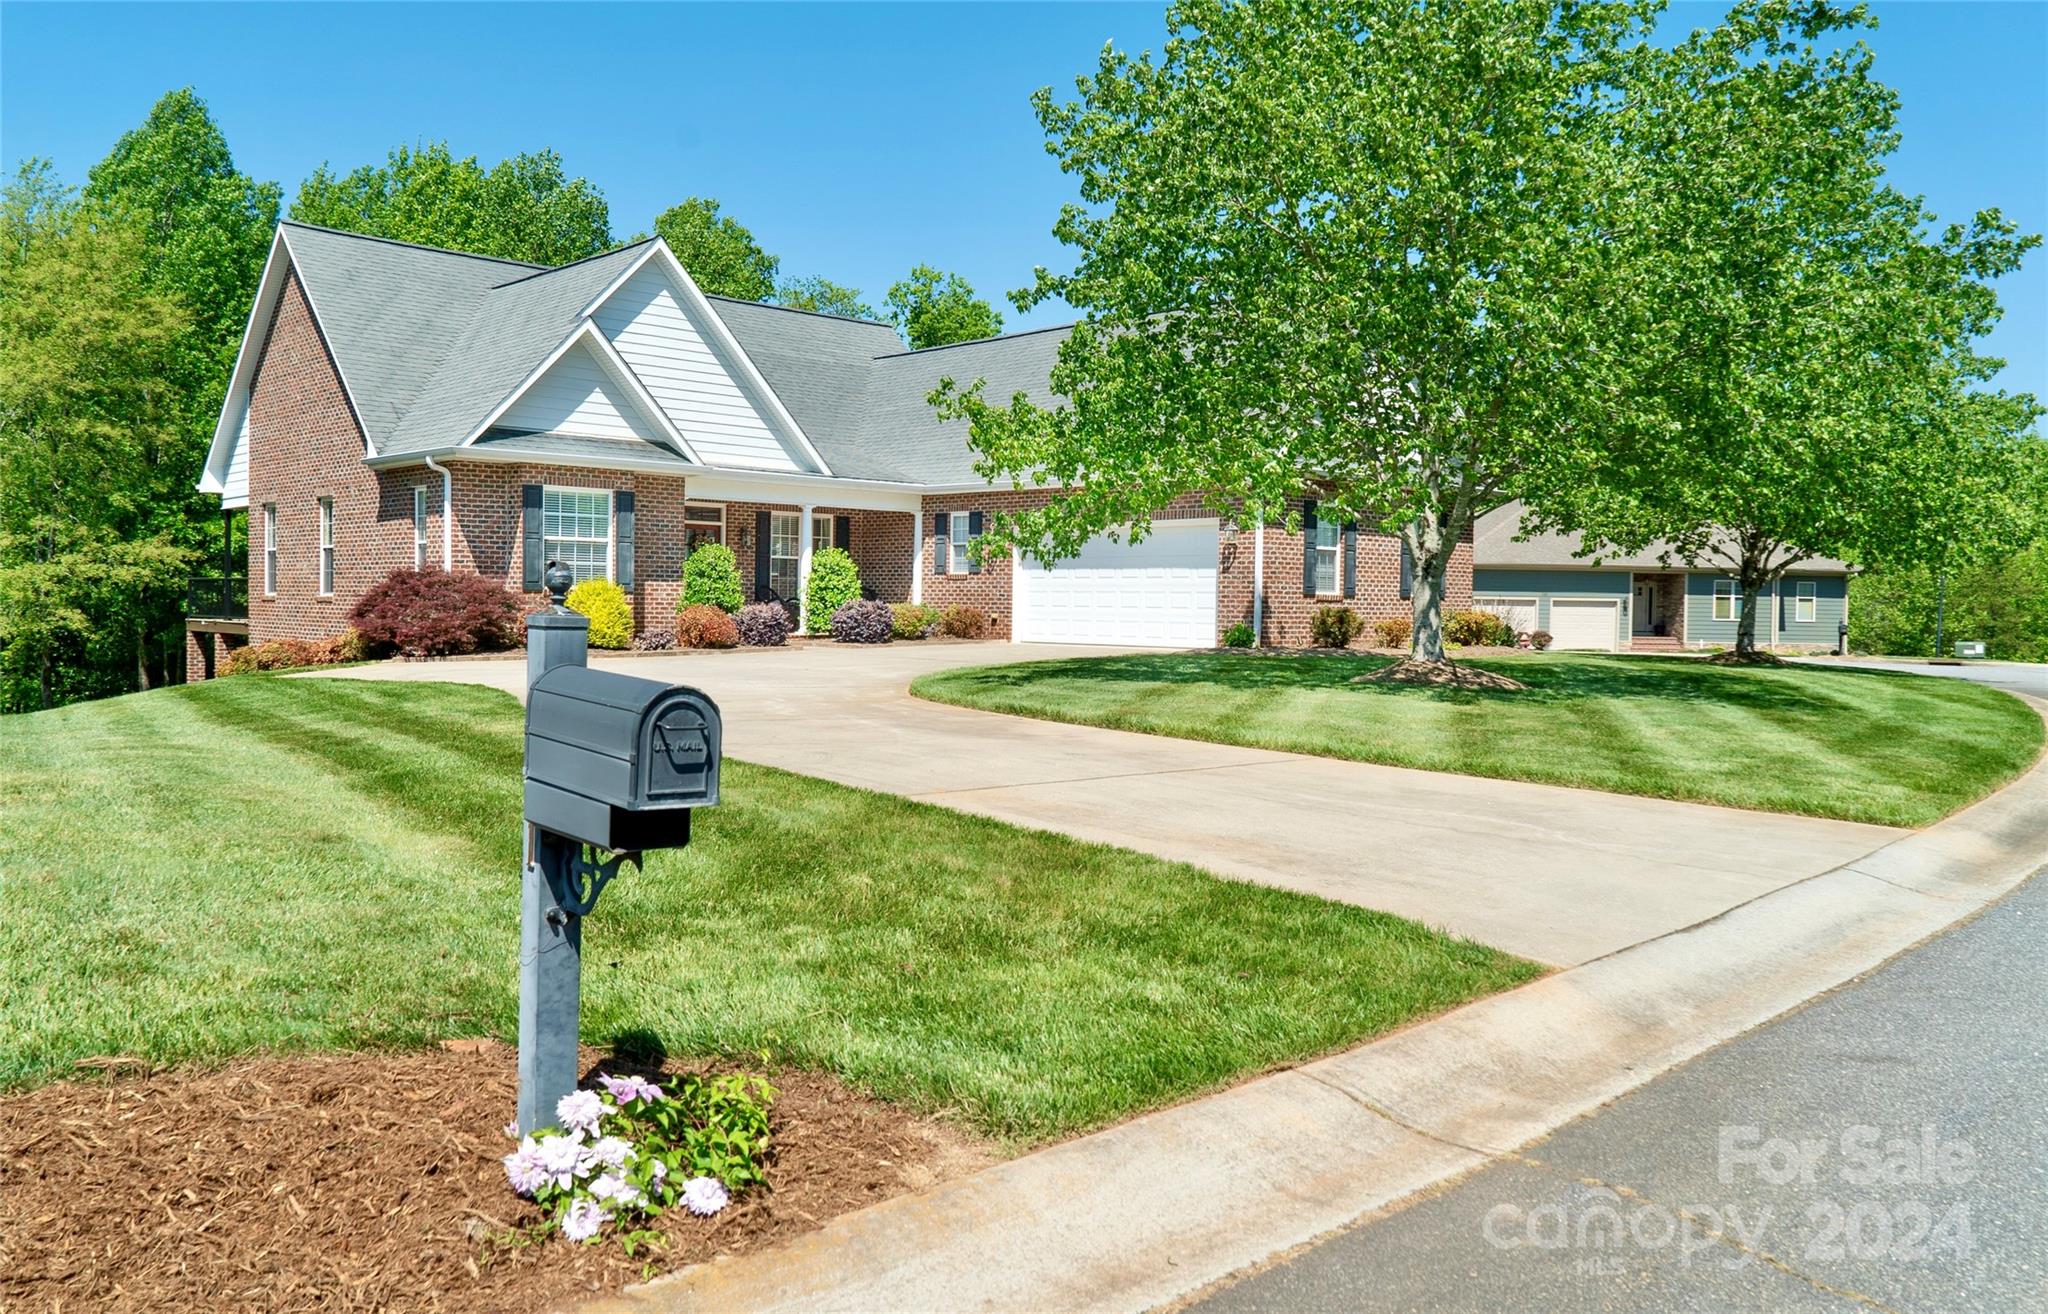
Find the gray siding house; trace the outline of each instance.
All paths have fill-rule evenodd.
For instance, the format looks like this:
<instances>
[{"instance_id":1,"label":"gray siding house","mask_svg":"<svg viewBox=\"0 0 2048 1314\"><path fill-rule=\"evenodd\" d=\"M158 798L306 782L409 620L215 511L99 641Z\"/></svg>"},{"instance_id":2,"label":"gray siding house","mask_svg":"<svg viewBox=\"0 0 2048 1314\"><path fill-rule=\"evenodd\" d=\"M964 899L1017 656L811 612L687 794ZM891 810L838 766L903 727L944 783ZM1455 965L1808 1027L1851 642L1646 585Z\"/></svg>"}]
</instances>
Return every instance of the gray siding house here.
<instances>
[{"instance_id":1,"label":"gray siding house","mask_svg":"<svg viewBox=\"0 0 2048 1314\"><path fill-rule=\"evenodd\" d=\"M1556 648L1615 651L1661 651L1734 645L1740 614L1740 587L1733 574L1712 564L1687 564L1654 547L1642 553L1593 559L1579 555L1582 545L1578 534L1523 534L1521 502L1512 502L1481 516L1474 530L1474 606L1501 614L1519 630L1548 630ZM1760 604L1757 637L1760 646L1833 649L1846 622L1848 565L1828 558L1797 563Z\"/></svg>"}]
</instances>

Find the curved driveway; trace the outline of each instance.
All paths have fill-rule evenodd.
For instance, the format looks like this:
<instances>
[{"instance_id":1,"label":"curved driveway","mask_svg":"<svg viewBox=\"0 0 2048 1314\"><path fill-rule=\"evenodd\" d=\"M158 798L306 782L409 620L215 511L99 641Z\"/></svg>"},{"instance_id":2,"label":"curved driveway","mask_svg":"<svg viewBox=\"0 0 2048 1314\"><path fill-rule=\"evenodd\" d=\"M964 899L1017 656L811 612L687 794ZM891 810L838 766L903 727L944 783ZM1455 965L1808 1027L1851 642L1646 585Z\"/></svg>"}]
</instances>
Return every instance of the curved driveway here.
<instances>
[{"instance_id":1,"label":"curved driveway","mask_svg":"<svg viewBox=\"0 0 2048 1314\"><path fill-rule=\"evenodd\" d=\"M914 676L946 667L1107 653L1114 650L1045 645L905 643L863 649L824 643L787 648L594 659L603 668L703 688L724 711L727 752L742 759L1193 863L1209 870L1401 914L1550 964L1573 965L1717 915L1728 908L1858 857L1900 833L1889 828L1381 766L1032 720L923 702L905 692ZM523 692L524 658L508 660L388 663L333 672L328 677L471 682Z\"/></svg>"}]
</instances>

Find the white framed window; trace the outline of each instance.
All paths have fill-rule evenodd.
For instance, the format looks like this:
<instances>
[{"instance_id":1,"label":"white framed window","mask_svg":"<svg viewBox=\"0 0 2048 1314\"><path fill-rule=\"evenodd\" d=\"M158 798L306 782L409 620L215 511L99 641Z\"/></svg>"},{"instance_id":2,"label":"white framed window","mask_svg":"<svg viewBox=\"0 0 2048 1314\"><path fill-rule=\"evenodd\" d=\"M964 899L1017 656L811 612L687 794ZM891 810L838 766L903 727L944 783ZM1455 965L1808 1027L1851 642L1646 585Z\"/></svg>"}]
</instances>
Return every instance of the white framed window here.
<instances>
[{"instance_id":1,"label":"white framed window","mask_svg":"<svg viewBox=\"0 0 2048 1314\"><path fill-rule=\"evenodd\" d=\"M319 566L318 593L322 596L331 596L334 591L335 565L335 533L333 501L331 497L320 497L318 501L319 527Z\"/></svg>"},{"instance_id":2,"label":"white framed window","mask_svg":"<svg viewBox=\"0 0 2048 1314\"><path fill-rule=\"evenodd\" d=\"M769 587L782 599L795 599L798 595L800 536L800 512L775 512L770 515L769 572Z\"/></svg>"},{"instance_id":3,"label":"white framed window","mask_svg":"<svg viewBox=\"0 0 2048 1314\"><path fill-rule=\"evenodd\" d=\"M1817 582L1813 580L1800 580L1795 582L1794 617L1796 623L1813 623L1817 618Z\"/></svg>"},{"instance_id":4,"label":"white framed window","mask_svg":"<svg viewBox=\"0 0 2048 1314\"><path fill-rule=\"evenodd\" d=\"M829 515L814 515L812 523L813 549L815 551L834 546L833 517Z\"/></svg>"},{"instance_id":5,"label":"white framed window","mask_svg":"<svg viewBox=\"0 0 2048 1314\"><path fill-rule=\"evenodd\" d=\"M570 568L577 583L590 579L610 579L612 566L611 495L607 490L544 487L542 500L543 552L546 561L560 561Z\"/></svg>"},{"instance_id":6,"label":"white framed window","mask_svg":"<svg viewBox=\"0 0 2048 1314\"><path fill-rule=\"evenodd\" d=\"M1313 551L1315 555L1314 568L1314 585L1317 595L1336 595L1339 591L1342 526L1334 521L1320 520L1316 523Z\"/></svg>"},{"instance_id":7,"label":"white framed window","mask_svg":"<svg viewBox=\"0 0 2048 1314\"><path fill-rule=\"evenodd\" d=\"M1716 579L1713 583L1712 618L1720 622L1739 619L1739 590L1737 581L1730 579Z\"/></svg>"},{"instance_id":8,"label":"white framed window","mask_svg":"<svg viewBox=\"0 0 2048 1314\"><path fill-rule=\"evenodd\" d=\"M266 503L263 508L263 551L262 590L265 596L275 596L277 586L278 554L277 525L277 511L274 503Z\"/></svg>"},{"instance_id":9,"label":"white framed window","mask_svg":"<svg viewBox=\"0 0 2048 1314\"><path fill-rule=\"evenodd\" d=\"M415 569L423 569L428 559L427 536L428 494L425 486L416 486L413 490L413 564Z\"/></svg>"},{"instance_id":10,"label":"white framed window","mask_svg":"<svg viewBox=\"0 0 2048 1314\"><path fill-rule=\"evenodd\" d=\"M684 512L685 556L702 544L723 544L725 531L725 505L721 503L687 503Z\"/></svg>"},{"instance_id":11,"label":"white framed window","mask_svg":"<svg viewBox=\"0 0 2048 1314\"><path fill-rule=\"evenodd\" d=\"M972 521L970 512L957 511L949 513L948 530L949 555L948 574L968 574L972 571L971 550L973 539L971 531Z\"/></svg>"}]
</instances>

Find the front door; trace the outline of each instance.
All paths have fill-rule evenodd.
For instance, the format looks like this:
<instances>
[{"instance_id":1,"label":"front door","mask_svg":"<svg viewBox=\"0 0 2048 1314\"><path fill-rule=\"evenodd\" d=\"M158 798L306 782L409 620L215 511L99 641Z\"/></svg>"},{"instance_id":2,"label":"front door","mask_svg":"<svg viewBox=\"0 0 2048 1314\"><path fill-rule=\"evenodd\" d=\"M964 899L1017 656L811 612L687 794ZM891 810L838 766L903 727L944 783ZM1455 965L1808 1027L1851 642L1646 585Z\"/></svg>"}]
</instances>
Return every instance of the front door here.
<instances>
[{"instance_id":1,"label":"front door","mask_svg":"<svg viewBox=\"0 0 2048 1314\"><path fill-rule=\"evenodd\" d=\"M1631 630L1634 634L1653 634L1656 620L1655 611L1656 586L1652 583L1635 582L1633 589L1634 604Z\"/></svg>"}]
</instances>

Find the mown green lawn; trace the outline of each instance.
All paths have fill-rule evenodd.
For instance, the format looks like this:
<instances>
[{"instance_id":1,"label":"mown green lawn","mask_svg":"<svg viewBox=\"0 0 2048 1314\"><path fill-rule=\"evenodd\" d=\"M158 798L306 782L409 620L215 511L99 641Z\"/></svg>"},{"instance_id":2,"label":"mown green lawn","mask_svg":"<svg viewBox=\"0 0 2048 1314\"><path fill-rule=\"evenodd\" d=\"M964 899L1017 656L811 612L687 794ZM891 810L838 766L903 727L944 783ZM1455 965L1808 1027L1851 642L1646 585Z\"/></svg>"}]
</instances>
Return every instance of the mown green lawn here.
<instances>
[{"instance_id":1,"label":"mown green lawn","mask_svg":"<svg viewBox=\"0 0 2048 1314\"><path fill-rule=\"evenodd\" d=\"M1536 975L1536 966L1387 915L1213 877L1193 868L729 760L720 806L700 816L693 848L659 855L612 885L585 930L584 1038L653 1037L673 1055L758 1056L831 1071L884 1097L956 1115L1015 1146L1088 1128L1282 1062L1335 1048ZM455 1035L515 1036L521 720L510 696L472 686L244 677L0 720L0 1089L43 1083L95 1055L201 1060L252 1051L412 1046Z\"/></svg>"},{"instance_id":2,"label":"mown green lawn","mask_svg":"<svg viewBox=\"0 0 2048 1314\"><path fill-rule=\"evenodd\" d=\"M2043 721L2019 699L1972 683L1890 673L1800 666L1732 668L1696 660L1580 654L1534 654L1470 662L1530 685L1522 692L1476 692L1351 682L1389 660L1375 656L1189 653L1058 660L944 671L918 678L911 692L937 701L1040 718L1411 767L1904 826L1926 825L2023 771L2042 751Z\"/></svg>"}]
</instances>

